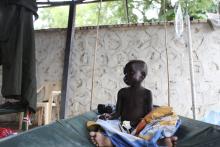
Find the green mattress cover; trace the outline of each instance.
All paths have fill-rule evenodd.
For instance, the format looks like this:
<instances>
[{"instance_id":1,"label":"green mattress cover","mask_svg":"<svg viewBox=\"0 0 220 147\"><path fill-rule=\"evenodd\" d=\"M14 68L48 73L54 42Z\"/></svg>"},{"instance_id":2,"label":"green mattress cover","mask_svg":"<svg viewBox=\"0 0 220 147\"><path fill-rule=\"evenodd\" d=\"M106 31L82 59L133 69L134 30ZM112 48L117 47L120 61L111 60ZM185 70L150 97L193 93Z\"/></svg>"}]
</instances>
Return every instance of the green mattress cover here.
<instances>
[{"instance_id":1,"label":"green mattress cover","mask_svg":"<svg viewBox=\"0 0 220 147\"><path fill-rule=\"evenodd\" d=\"M89 139L88 132L85 126L86 121L95 119L97 115L95 112L89 112L82 115L72 118L58 121L54 123L45 126L39 127L17 135L8 137L4 139L0 140L0 147L93 147ZM182 117L181 116L182 124L180 128L176 134L179 138L177 143L177 147L220 147L220 127L202 122Z\"/></svg>"}]
</instances>

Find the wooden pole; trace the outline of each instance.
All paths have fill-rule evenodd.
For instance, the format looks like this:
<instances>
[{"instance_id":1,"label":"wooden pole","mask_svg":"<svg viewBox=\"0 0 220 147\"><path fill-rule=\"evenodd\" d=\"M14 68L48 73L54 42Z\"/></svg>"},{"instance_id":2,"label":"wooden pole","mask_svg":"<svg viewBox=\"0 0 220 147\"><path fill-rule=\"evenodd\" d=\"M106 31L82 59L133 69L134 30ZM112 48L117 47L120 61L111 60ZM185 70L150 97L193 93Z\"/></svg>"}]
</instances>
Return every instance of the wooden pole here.
<instances>
[{"instance_id":1,"label":"wooden pole","mask_svg":"<svg viewBox=\"0 0 220 147\"><path fill-rule=\"evenodd\" d=\"M61 103L60 114L60 118L63 119L65 118L66 110L66 102L67 84L68 78L69 62L70 50L73 43L73 41L72 40L75 33L75 19L76 5L77 4L73 3L69 6L69 13L68 24L66 40L66 44L64 56L64 63L63 74L62 81L61 98Z\"/></svg>"},{"instance_id":2,"label":"wooden pole","mask_svg":"<svg viewBox=\"0 0 220 147\"><path fill-rule=\"evenodd\" d=\"M194 73L193 61L193 57L192 52L193 54L192 44L191 29L190 21L190 17L187 13L186 17L187 25L188 32L187 30L188 40L189 56L190 73L191 85L192 102L192 109L193 115L193 119L196 119L196 93L195 88Z\"/></svg>"}]
</instances>

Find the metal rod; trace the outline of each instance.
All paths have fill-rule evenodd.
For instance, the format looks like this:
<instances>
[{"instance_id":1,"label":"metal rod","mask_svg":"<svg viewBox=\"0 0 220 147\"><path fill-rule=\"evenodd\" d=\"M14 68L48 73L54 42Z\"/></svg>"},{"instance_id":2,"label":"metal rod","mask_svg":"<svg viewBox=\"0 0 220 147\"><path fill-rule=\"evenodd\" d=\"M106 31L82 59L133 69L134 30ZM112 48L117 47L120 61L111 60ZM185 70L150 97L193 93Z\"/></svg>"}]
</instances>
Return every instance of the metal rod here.
<instances>
[{"instance_id":1,"label":"metal rod","mask_svg":"<svg viewBox=\"0 0 220 147\"><path fill-rule=\"evenodd\" d=\"M93 1L67 1L53 2L36 2L38 6L38 8L51 7L63 6L67 5L78 4L76 5L81 4L85 4L94 3L98 3L101 1L99 0L95 0ZM102 2L107 2L116 1L120 1L118 0L102 0Z\"/></svg>"},{"instance_id":2,"label":"metal rod","mask_svg":"<svg viewBox=\"0 0 220 147\"><path fill-rule=\"evenodd\" d=\"M59 2L36 2L37 5L70 5L77 2L73 1L61 1Z\"/></svg>"},{"instance_id":3,"label":"metal rod","mask_svg":"<svg viewBox=\"0 0 220 147\"><path fill-rule=\"evenodd\" d=\"M193 53L192 44L191 31L190 18L190 17L187 13L186 17L187 25L188 32L187 30L188 40L189 56L190 73L191 85L192 102L192 109L193 115L193 119L196 119L196 93L195 88L194 73L193 60L192 51Z\"/></svg>"},{"instance_id":4,"label":"metal rod","mask_svg":"<svg viewBox=\"0 0 220 147\"><path fill-rule=\"evenodd\" d=\"M167 39L167 20L166 16L167 18L166 11L166 0L164 0L164 9L163 7L164 11L164 13L163 11L165 18L164 22L165 34L165 44L166 58L166 63L167 77L168 96L167 97L168 102L168 106L171 106L170 101L170 80L169 65L169 58L168 54Z\"/></svg>"},{"instance_id":5,"label":"metal rod","mask_svg":"<svg viewBox=\"0 0 220 147\"><path fill-rule=\"evenodd\" d=\"M217 4L217 8L218 20L218 24L220 24L220 0Z\"/></svg>"},{"instance_id":6,"label":"metal rod","mask_svg":"<svg viewBox=\"0 0 220 147\"><path fill-rule=\"evenodd\" d=\"M66 37L66 43L64 59L64 64L63 73L62 82L61 99L61 105L60 114L60 118L63 119L65 118L66 110L66 100L67 86L68 76L69 62L70 50L73 42L72 40L75 33L75 19L76 9L76 5L73 3L69 8L69 12L68 25Z\"/></svg>"},{"instance_id":7,"label":"metal rod","mask_svg":"<svg viewBox=\"0 0 220 147\"><path fill-rule=\"evenodd\" d=\"M96 62L96 52L98 47L99 37L99 30L100 18L101 12L102 0L100 2L98 14L97 26L96 31L96 38L95 47L93 51L93 55L94 55L93 59L92 74L92 81L91 94L90 109L91 110L92 110L93 100L94 94L94 90L95 76L94 78L95 74L95 70L96 66L95 68Z\"/></svg>"},{"instance_id":8,"label":"metal rod","mask_svg":"<svg viewBox=\"0 0 220 147\"><path fill-rule=\"evenodd\" d=\"M128 0L125 0L126 12L127 22L129 25L130 21L129 17L128 4Z\"/></svg>"}]
</instances>

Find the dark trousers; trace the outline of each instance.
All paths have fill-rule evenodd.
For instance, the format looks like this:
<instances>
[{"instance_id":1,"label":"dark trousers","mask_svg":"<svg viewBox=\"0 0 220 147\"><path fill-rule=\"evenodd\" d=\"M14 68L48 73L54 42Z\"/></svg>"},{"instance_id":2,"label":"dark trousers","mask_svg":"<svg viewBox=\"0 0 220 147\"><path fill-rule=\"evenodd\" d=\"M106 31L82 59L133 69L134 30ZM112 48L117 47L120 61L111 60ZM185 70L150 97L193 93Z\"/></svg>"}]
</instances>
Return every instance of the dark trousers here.
<instances>
[{"instance_id":1,"label":"dark trousers","mask_svg":"<svg viewBox=\"0 0 220 147\"><path fill-rule=\"evenodd\" d=\"M31 109L29 110L35 111L36 107L37 94L36 93L36 76L35 53L35 45L33 25L33 12L26 8L21 5L13 4L9 4L1 0L0 5L0 62L2 65L3 70L2 87L2 95L6 98L11 98L18 99L25 104Z\"/></svg>"}]
</instances>

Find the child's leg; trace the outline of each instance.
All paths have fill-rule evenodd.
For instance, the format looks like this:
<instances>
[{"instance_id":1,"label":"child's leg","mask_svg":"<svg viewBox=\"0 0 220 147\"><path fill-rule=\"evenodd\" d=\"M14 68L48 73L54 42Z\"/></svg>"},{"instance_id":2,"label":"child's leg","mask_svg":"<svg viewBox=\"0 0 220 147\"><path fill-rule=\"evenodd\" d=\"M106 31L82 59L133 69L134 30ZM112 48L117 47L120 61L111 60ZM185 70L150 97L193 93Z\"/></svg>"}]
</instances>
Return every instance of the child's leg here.
<instances>
[{"instance_id":1,"label":"child's leg","mask_svg":"<svg viewBox=\"0 0 220 147\"><path fill-rule=\"evenodd\" d=\"M176 147L177 139L179 139L175 136L171 136L173 137L168 137L160 140L158 141L158 145L170 147Z\"/></svg>"},{"instance_id":2,"label":"child's leg","mask_svg":"<svg viewBox=\"0 0 220 147\"><path fill-rule=\"evenodd\" d=\"M96 145L98 147L113 147L113 146L110 139L102 134L103 133L99 131L97 132L90 132L89 134L91 138L91 140L95 146Z\"/></svg>"}]
</instances>

